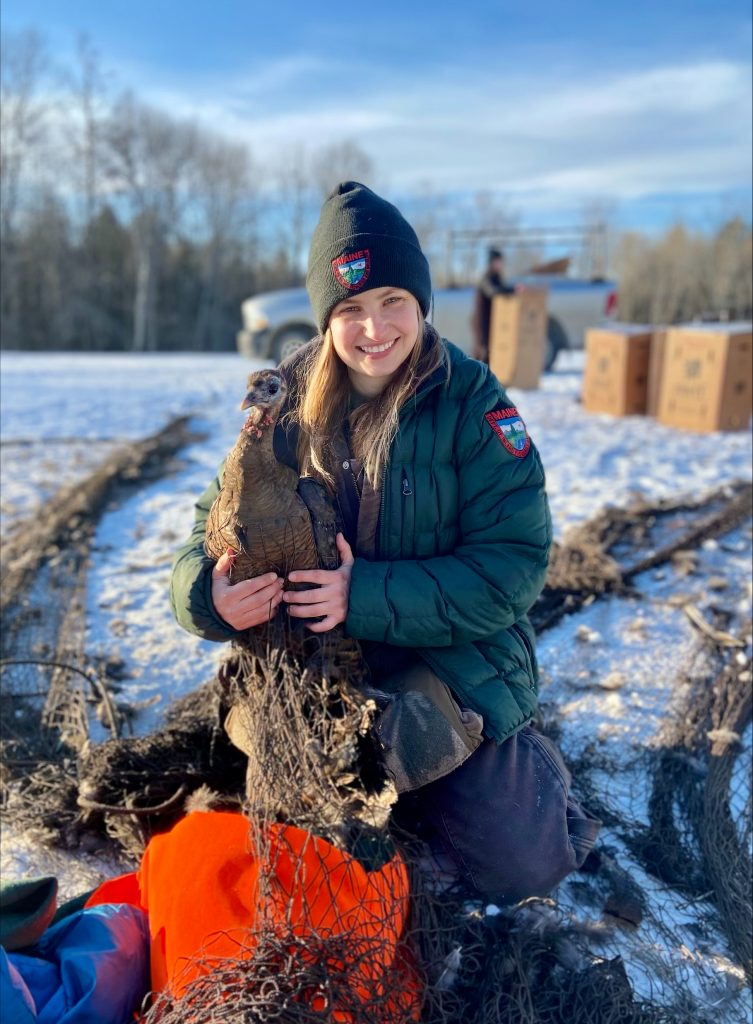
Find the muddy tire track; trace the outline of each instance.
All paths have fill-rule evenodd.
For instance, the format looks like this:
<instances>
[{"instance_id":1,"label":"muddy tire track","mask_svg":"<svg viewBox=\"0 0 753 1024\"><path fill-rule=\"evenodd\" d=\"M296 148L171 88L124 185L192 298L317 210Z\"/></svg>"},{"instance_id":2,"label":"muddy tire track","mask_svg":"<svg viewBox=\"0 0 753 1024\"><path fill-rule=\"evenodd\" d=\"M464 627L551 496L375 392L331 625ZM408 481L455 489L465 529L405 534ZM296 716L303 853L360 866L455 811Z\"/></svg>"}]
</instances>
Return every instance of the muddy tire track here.
<instances>
[{"instance_id":1,"label":"muddy tire track","mask_svg":"<svg viewBox=\"0 0 753 1024\"><path fill-rule=\"evenodd\" d=\"M655 504L640 502L624 508L607 508L592 519L569 532L565 541L553 544L545 587L529 614L536 631L541 632L555 625L564 615L572 613L600 596L631 593L634 580L640 573L668 562L679 552L696 550L705 540L725 535L753 515L753 485L746 482L736 482L715 490L696 500L668 499Z\"/></svg>"},{"instance_id":2,"label":"muddy tire track","mask_svg":"<svg viewBox=\"0 0 753 1024\"><path fill-rule=\"evenodd\" d=\"M2 546L0 614L4 615L15 605L24 600L22 596L44 564L54 563L63 552L74 552L78 561L86 557L90 541L100 517L111 499L129 493L169 472L172 459L179 450L200 437L189 430L189 417L182 416L174 419L154 435L123 446L107 458L101 466L82 480L63 487L14 530L13 535Z\"/></svg>"},{"instance_id":3,"label":"muddy tire track","mask_svg":"<svg viewBox=\"0 0 753 1024\"><path fill-rule=\"evenodd\" d=\"M170 420L159 432L135 442L127 443L107 457L98 468L83 479L63 487L14 530L2 547L0 612L3 626L0 649L2 724L0 735L6 760L28 764L61 760L87 738L88 726L87 702L93 697L107 709L113 710L97 679L86 685L87 669L84 649L86 576L92 541L99 521L112 500L123 499L174 470L176 454L189 443L203 439L189 428L189 417L183 416Z\"/></svg>"}]
</instances>

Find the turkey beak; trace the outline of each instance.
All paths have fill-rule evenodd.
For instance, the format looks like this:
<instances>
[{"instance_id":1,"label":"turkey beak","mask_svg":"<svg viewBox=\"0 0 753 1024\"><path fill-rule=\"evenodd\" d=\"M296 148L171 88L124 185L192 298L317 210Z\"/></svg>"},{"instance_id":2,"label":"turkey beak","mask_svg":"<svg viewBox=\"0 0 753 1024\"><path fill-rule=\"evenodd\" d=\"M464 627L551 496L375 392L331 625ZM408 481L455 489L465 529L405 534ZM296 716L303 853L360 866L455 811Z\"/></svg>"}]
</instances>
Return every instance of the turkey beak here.
<instances>
[{"instance_id":1,"label":"turkey beak","mask_svg":"<svg viewBox=\"0 0 753 1024\"><path fill-rule=\"evenodd\" d=\"M254 403L251 397L251 395L249 392L244 398L240 406L241 411L252 407Z\"/></svg>"}]
</instances>

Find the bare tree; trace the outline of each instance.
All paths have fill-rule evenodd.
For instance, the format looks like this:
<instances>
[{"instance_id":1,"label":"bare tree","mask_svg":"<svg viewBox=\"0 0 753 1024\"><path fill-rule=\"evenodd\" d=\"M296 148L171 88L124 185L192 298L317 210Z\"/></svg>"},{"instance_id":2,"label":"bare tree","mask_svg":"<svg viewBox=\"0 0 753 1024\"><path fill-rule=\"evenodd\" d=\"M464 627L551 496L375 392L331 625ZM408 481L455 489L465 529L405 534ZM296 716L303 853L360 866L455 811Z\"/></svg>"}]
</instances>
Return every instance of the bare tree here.
<instances>
[{"instance_id":1,"label":"bare tree","mask_svg":"<svg viewBox=\"0 0 753 1024\"><path fill-rule=\"evenodd\" d=\"M197 147L195 164L194 203L199 216L199 230L206 239L204 250L204 274L202 292L194 333L194 348L221 348L219 335L223 328L220 319L224 262L237 241L251 225L255 212L253 197L253 165L249 151L243 145L230 142L201 131L197 137Z\"/></svg>"},{"instance_id":2,"label":"bare tree","mask_svg":"<svg viewBox=\"0 0 753 1024\"><path fill-rule=\"evenodd\" d=\"M0 68L0 102L2 109L0 125L0 260L2 267L2 329L7 338L19 339L18 219L20 211L22 186L29 183L36 169L34 162L45 139L50 104L42 90L50 65L44 42L39 34L32 30L17 34L3 35Z\"/></svg>"},{"instance_id":3,"label":"bare tree","mask_svg":"<svg viewBox=\"0 0 753 1024\"><path fill-rule=\"evenodd\" d=\"M345 140L337 143L327 144L311 152L300 141L290 145L281 151L273 177L277 184L278 204L285 230L285 250L290 271L286 284L300 284L305 258L306 244L317 217L320 204L339 182L347 180L358 180L366 184L373 182L374 172L372 161L353 141Z\"/></svg>"},{"instance_id":4,"label":"bare tree","mask_svg":"<svg viewBox=\"0 0 753 1024\"><path fill-rule=\"evenodd\" d=\"M133 347L137 352L157 348L157 290L162 249L178 225L180 216L188 197L188 183L196 148L196 129L192 123L180 121L141 103L127 93L115 104L106 133L112 179L130 204L135 270Z\"/></svg>"},{"instance_id":5,"label":"bare tree","mask_svg":"<svg viewBox=\"0 0 753 1024\"><path fill-rule=\"evenodd\" d=\"M659 242L656 251L656 278L651 323L672 323L688 319L708 306L710 301L707 261L708 241L701 236L691 235L683 225L674 226Z\"/></svg>"},{"instance_id":6,"label":"bare tree","mask_svg":"<svg viewBox=\"0 0 753 1024\"><path fill-rule=\"evenodd\" d=\"M619 284L619 308L620 320L646 323L650 322L655 261L650 240L644 235L635 231L624 233L619 240L615 254L615 266Z\"/></svg>"},{"instance_id":7,"label":"bare tree","mask_svg":"<svg viewBox=\"0 0 753 1024\"><path fill-rule=\"evenodd\" d=\"M304 145L299 142L289 146L283 150L275 176L277 181L280 206L287 229L287 262L292 272L291 279L286 283L293 284L299 283L304 255L305 240L308 233L308 227L315 205L310 167L310 157Z\"/></svg>"},{"instance_id":8,"label":"bare tree","mask_svg":"<svg viewBox=\"0 0 753 1024\"><path fill-rule=\"evenodd\" d=\"M69 135L77 187L83 195L83 225L90 223L97 214L103 185L103 158L104 132L106 120L107 77L102 68L99 54L85 34L77 39L76 62L73 70L66 73L65 79L72 101L67 110L68 120L71 129Z\"/></svg>"},{"instance_id":9,"label":"bare tree","mask_svg":"<svg viewBox=\"0 0 753 1024\"><path fill-rule=\"evenodd\" d=\"M50 65L41 35L31 30L17 35L7 35L2 38L2 59L0 63L0 100L2 104L2 118L0 122L0 172L0 216L3 232L11 232L15 228L19 205L19 190L21 182L36 154L45 134L49 102L41 93L41 87Z\"/></svg>"},{"instance_id":10,"label":"bare tree","mask_svg":"<svg viewBox=\"0 0 753 1024\"><path fill-rule=\"evenodd\" d=\"M581 222L585 233L584 244L578 252L575 266L576 274L582 277L607 277L609 270L610 260L615 242L615 234L614 223L616 207L614 201L603 198L596 198L581 204Z\"/></svg>"},{"instance_id":11,"label":"bare tree","mask_svg":"<svg viewBox=\"0 0 753 1024\"><path fill-rule=\"evenodd\" d=\"M725 319L750 316L752 305L751 265L752 259L751 228L738 217L719 228L714 237L691 233L680 223L655 240L636 232L624 234L617 245L615 261L619 285L620 319L641 323L670 324L702 317Z\"/></svg>"},{"instance_id":12,"label":"bare tree","mask_svg":"<svg viewBox=\"0 0 753 1024\"><path fill-rule=\"evenodd\" d=\"M415 230L422 248L431 266L432 280L435 287L450 283L446 281L447 235L447 218L450 205L446 196L436 191L432 181L422 181L418 186L415 193L403 204L405 214Z\"/></svg>"},{"instance_id":13,"label":"bare tree","mask_svg":"<svg viewBox=\"0 0 753 1024\"><path fill-rule=\"evenodd\" d=\"M324 199L339 182L350 180L355 180L370 186L375 186L374 177L375 173L373 161L354 141L348 139L335 143L327 144L318 149L313 156L311 166L312 183L320 200Z\"/></svg>"},{"instance_id":14,"label":"bare tree","mask_svg":"<svg viewBox=\"0 0 753 1024\"><path fill-rule=\"evenodd\" d=\"M711 301L713 309L722 312L730 319L750 318L753 307L753 235L750 228L739 216L731 219L718 231L710 251L709 268Z\"/></svg>"},{"instance_id":15,"label":"bare tree","mask_svg":"<svg viewBox=\"0 0 753 1024\"><path fill-rule=\"evenodd\" d=\"M85 35L78 37L74 66L63 72L62 80L69 100L64 110L65 145L69 158L66 162L74 201L68 204L78 212L78 226L80 237L84 241L89 226L94 224L100 211L105 183L104 153L104 134L107 117L107 77L101 66L99 54ZM107 346L107 332L103 332L100 312L97 307L99 268L96 264L94 250L88 245L82 243L75 269L76 332L80 344L89 350Z\"/></svg>"},{"instance_id":16,"label":"bare tree","mask_svg":"<svg viewBox=\"0 0 753 1024\"><path fill-rule=\"evenodd\" d=\"M521 216L506 200L488 189L482 189L473 196L473 207L471 211L471 224L486 231L495 230L495 238L487 237L481 245L466 249L461 272L466 280L472 279L478 272L480 260L486 260L486 253L478 250L486 250L492 245L504 247L510 231L517 227ZM505 252L508 273L513 273L538 258L538 253L522 251L520 247L508 246Z\"/></svg>"}]
</instances>

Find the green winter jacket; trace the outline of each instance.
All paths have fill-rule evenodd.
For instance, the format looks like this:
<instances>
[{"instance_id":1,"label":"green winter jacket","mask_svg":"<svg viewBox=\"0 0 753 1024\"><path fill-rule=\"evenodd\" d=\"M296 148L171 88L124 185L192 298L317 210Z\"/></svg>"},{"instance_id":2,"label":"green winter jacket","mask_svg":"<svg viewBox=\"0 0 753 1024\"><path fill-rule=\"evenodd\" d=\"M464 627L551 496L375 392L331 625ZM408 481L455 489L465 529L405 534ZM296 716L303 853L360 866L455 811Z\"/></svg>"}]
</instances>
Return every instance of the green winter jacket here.
<instances>
[{"instance_id":1,"label":"green winter jacket","mask_svg":"<svg viewBox=\"0 0 753 1024\"><path fill-rule=\"evenodd\" d=\"M346 632L354 638L413 648L465 705L483 716L486 734L501 742L529 721L536 709L538 673L532 629L526 614L543 586L552 534L542 464L531 439L509 431L520 420L504 390L487 368L446 341L450 367L435 374L401 410L400 425L383 481L376 561L356 558L352 571ZM220 473L197 503L194 531L174 559L170 599L178 622L187 630L212 640L230 640L237 634L216 614L211 601L211 562L202 550L206 515L220 487ZM494 411L504 423L496 426L486 416Z\"/></svg>"}]
</instances>

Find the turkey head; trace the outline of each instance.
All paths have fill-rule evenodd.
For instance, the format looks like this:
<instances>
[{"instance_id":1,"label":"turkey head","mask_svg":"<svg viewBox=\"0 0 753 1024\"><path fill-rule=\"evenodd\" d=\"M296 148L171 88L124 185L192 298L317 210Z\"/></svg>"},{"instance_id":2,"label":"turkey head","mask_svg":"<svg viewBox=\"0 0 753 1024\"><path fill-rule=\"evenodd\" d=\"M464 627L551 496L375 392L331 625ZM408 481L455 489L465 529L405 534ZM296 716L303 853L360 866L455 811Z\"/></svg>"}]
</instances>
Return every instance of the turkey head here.
<instances>
[{"instance_id":1,"label":"turkey head","mask_svg":"<svg viewBox=\"0 0 753 1024\"><path fill-rule=\"evenodd\" d=\"M249 415L242 429L260 440L265 429L273 427L276 423L287 394L287 385L278 370L262 370L249 375L247 383L247 392L240 406L241 410L249 409Z\"/></svg>"}]
</instances>

